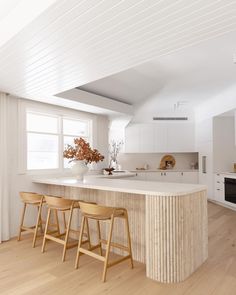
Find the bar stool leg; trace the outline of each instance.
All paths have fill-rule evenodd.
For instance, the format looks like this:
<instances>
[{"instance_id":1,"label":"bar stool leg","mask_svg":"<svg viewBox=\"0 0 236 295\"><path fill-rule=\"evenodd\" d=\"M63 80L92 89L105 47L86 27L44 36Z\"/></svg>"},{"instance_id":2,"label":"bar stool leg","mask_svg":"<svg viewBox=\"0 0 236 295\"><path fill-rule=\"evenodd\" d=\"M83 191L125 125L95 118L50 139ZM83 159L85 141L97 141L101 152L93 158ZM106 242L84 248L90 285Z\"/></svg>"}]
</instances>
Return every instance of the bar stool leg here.
<instances>
[{"instance_id":1,"label":"bar stool leg","mask_svg":"<svg viewBox=\"0 0 236 295\"><path fill-rule=\"evenodd\" d=\"M126 211L125 214L125 219L126 227L127 235L128 247L130 256L130 260L131 268L133 268L134 267L133 262L132 252L131 241L130 232L129 228L128 215Z\"/></svg>"},{"instance_id":2,"label":"bar stool leg","mask_svg":"<svg viewBox=\"0 0 236 295\"><path fill-rule=\"evenodd\" d=\"M90 234L89 227L88 218L85 218L86 228L87 235L88 247L89 251L91 248Z\"/></svg>"},{"instance_id":3,"label":"bar stool leg","mask_svg":"<svg viewBox=\"0 0 236 295\"><path fill-rule=\"evenodd\" d=\"M16 240L20 241L21 237L22 228L24 221L25 214L26 208L26 203L24 203L23 209L21 217L20 227L19 230L18 239Z\"/></svg>"},{"instance_id":4,"label":"bar stool leg","mask_svg":"<svg viewBox=\"0 0 236 295\"><path fill-rule=\"evenodd\" d=\"M99 220L97 220L97 224L98 236L100 248L99 247L100 251L100 255L103 256L102 246L101 239L101 233L100 224Z\"/></svg>"},{"instance_id":5,"label":"bar stool leg","mask_svg":"<svg viewBox=\"0 0 236 295\"><path fill-rule=\"evenodd\" d=\"M82 244L82 241L84 229L85 222L85 218L83 215L82 219L80 231L78 246L77 251L76 257L75 268L78 269L79 265L80 252L80 248Z\"/></svg>"},{"instance_id":6,"label":"bar stool leg","mask_svg":"<svg viewBox=\"0 0 236 295\"><path fill-rule=\"evenodd\" d=\"M37 222L36 220L36 222L34 234L32 246L34 249L35 245L37 236L39 224L40 223L41 213L42 205L41 202L38 208Z\"/></svg>"},{"instance_id":7,"label":"bar stool leg","mask_svg":"<svg viewBox=\"0 0 236 295\"><path fill-rule=\"evenodd\" d=\"M46 241L46 236L48 231L48 227L51 213L51 209L49 207L48 211L47 218L46 222L44 235L42 248L41 252L44 253L45 249Z\"/></svg>"},{"instance_id":8,"label":"bar stool leg","mask_svg":"<svg viewBox=\"0 0 236 295\"><path fill-rule=\"evenodd\" d=\"M54 213L56 224L58 234L60 237L60 228L59 223L58 214L57 210L54 210Z\"/></svg>"},{"instance_id":9,"label":"bar stool leg","mask_svg":"<svg viewBox=\"0 0 236 295\"><path fill-rule=\"evenodd\" d=\"M62 212L63 217L64 229L65 233L66 231L66 215L65 217L66 213L64 212Z\"/></svg>"},{"instance_id":10,"label":"bar stool leg","mask_svg":"<svg viewBox=\"0 0 236 295\"><path fill-rule=\"evenodd\" d=\"M112 235L114 220L114 216L113 214L110 222L110 229L108 239L106 252L104 266L102 278L102 282L105 282L106 281L106 277L108 265L109 256L110 252L111 243Z\"/></svg>"},{"instance_id":11,"label":"bar stool leg","mask_svg":"<svg viewBox=\"0 0 236 295\"><path fill-rule=\"evenodd\" d=\"M43 225L42 218L42 208L41 210L40 219L39 223L40 231L43 235L43 228L42 223Z\"/></svg>"},{"instance_id":12,"label":"bar stool leg","mask_svg":"<svg viewBox=\"0 0 236 295\"><path fill-rule=\"evenodd\" d=\"M66 228L66 232L64 244L62 259L62 262L66 261L65 260L65 258L67 246L69 235L71 223L72 215L73 211L73 207L71 207L69 215L68 223Z\"/></svg>"}]
</instances>

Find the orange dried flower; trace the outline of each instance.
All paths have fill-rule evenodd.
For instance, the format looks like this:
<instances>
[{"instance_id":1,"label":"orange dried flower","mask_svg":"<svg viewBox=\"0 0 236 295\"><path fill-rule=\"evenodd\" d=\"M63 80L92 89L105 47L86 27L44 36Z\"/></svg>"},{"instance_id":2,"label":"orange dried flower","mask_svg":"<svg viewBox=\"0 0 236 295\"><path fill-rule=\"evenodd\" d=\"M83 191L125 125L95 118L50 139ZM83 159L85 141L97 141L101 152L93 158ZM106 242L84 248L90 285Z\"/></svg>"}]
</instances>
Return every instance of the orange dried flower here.
<instances>
[{"instance_id":1,"label":"orange dried flower","mask_svg":"<svg viewBox=\"0 0 236 295\"><path fill-rule=\"evenodd\" d=\"M67 145L66 148L63 153L63 157L69 159L71 159L70 162L72 161L79 160L85 160L86 164L94 162L104 161L104 157L97 149L93 149L91 148L89 143L87 142L82 138L75 138L74 141L74 146L71 145Z\"/></svg>"}]
</instances>

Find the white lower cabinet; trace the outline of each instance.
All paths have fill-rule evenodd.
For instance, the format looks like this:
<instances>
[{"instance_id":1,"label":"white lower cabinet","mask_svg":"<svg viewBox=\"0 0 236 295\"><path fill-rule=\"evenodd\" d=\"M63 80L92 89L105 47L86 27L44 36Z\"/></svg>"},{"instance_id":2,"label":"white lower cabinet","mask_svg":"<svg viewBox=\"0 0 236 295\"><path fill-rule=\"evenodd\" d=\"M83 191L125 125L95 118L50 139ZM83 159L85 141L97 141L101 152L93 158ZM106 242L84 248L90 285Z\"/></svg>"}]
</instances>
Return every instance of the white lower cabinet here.
<instances>
[{"instance_id":1,"label":"white lower cabinet","mask_svg":"<svg viewBox=\"0 0 236 295\"><path fill-rule=\"evenodd\" d=\"M220 202L225 202L224 194L225 196L224 187L224 177L220 174L216 173L218 174L215 174L214 181L214 200Z\"/></svg>"},{"instance_id":2,"label":"white lower cabinet","mask_svg":"<svg viewBox=\"0 0 236 295\"><path fill-rule=\"evenodd\" d=\"M146 173L144 172L136 172L134 177L129 178L132 180L132 179L135 180L147 180L146 177Z\"/></svg>"},{"instance_id":3,"label":"white lower cabinet","mask_svg":"<svg viewBox=\"0 0 236 295\"><path fill-rule=\"evenodd\" d=\"M163 172L146 172L146 180L149 181L161 181L159 182L163 181L162 178L163 178L162 173Z\"/></svg>"},{"instance_id":4,"label":"white lower cabinet","mask_svg":"<svg viewBox=\"0 0 236 295\"><path fill-rule=\"evenodd\" d=\"M198 184L199 182L199 172L193 171L189 171L191 172L183 172L179 173L181 174L181 181L182 183L193 184Z\"/></svg>"},{"instance_id":5,"label":"white lower cabinet","mask_svg":"<svg viewBox=\"0 0 236 295\"><path fill-rule=\"evenodd\" d=\"M180 176L180 172L165 172L163 173L164 179L164 181L167 182L173 182L177 183L181 182Z\"/></svg>"},{"instance_id":6,"label":"white lower cabinet","mask_svg":"<svg viewBox=\"0 0 236 295\"><path fill-rule=\"evenodd\" d=\"M198 182L198 172L194 171L186 172L165 171L161 172L157 171L158 172L152 171L154 172L136 172L136 175L131 179L137 180L156 181L163 182L167 182L182 183L197 184Z\"/></svg>"}]
</instances>

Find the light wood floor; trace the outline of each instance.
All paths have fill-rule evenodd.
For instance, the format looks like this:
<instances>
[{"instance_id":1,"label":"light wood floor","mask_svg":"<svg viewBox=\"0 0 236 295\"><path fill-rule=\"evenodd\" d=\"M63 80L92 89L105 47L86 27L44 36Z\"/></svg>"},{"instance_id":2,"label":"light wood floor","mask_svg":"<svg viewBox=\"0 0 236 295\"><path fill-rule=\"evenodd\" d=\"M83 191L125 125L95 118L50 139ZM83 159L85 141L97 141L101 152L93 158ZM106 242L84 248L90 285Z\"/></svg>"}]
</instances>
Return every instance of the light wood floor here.
<instances>
[{"instance_id":1,"label":"light wood floor","mask_svg":"<svg viewBox=\"0 0 236 295\"><path fill-rule=\"evenodd\" d=\"M9 294L14 295L29 294L33 295L42 294L47 295L52 294L65 295L78 294L87 295L98 294L147 295L151 294L172 295L236 295L236 212L230 210L211 203L209 203L209 257L206 263L197 270L189 279L182 283L169 285L157 283L145 277L145 266L135 262L135 267L132 271L126 262L109 269L106 283L100 282L102 268L102 264L88 257L81 256L81 266L79 270L74 270L75 253L75 249L69 250L66 262L61 264L61 257L62 249L59 245L52 243L48 244L46 254L40 254L40 244L34 249L31 248L31 238L26 237L23 241L19 242L13 240L4 243L0 245L0 294L3 295Z\"/></svg>"}]
</instances>

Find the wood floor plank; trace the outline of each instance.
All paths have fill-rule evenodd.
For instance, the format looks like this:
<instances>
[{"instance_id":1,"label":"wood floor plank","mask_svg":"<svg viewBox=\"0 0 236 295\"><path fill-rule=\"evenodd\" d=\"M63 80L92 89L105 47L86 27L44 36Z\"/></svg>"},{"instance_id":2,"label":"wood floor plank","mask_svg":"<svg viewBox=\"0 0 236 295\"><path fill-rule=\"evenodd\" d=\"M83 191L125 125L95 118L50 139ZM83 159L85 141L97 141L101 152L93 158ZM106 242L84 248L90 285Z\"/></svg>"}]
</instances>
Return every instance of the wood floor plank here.
<instances>
[{"instance_id":1,"label":"wood floor plank","mask_svg":"<svg viewBox=\"0 0 236 295\"><path fill-rule=\"evenodd\" d=\"M209 221L209 258L190 278L179 284L161 284L146 278L145 273L145 265L136 262L133 270L130 269L128 260L108 270L107 283L101 283L102 263L84 255L81 256L80 267L77 271L74 267L76 248L67 251L67 260L62 264L61 259L62 247L52 242L48 243L45 254L41 254L41 241L38 241L37 248L31 248L32 236L28 235L23 237L22 241L18 242L14 239L0 245L0 294L3 295L55 295L73 295L77 294L90 295L101 294L118 295L122 294L129 295L155 295L159 294L164 295L232 295L236 295L236 212L219 206L219 205L208 203Z\"/></svg>"}]
</instances>

